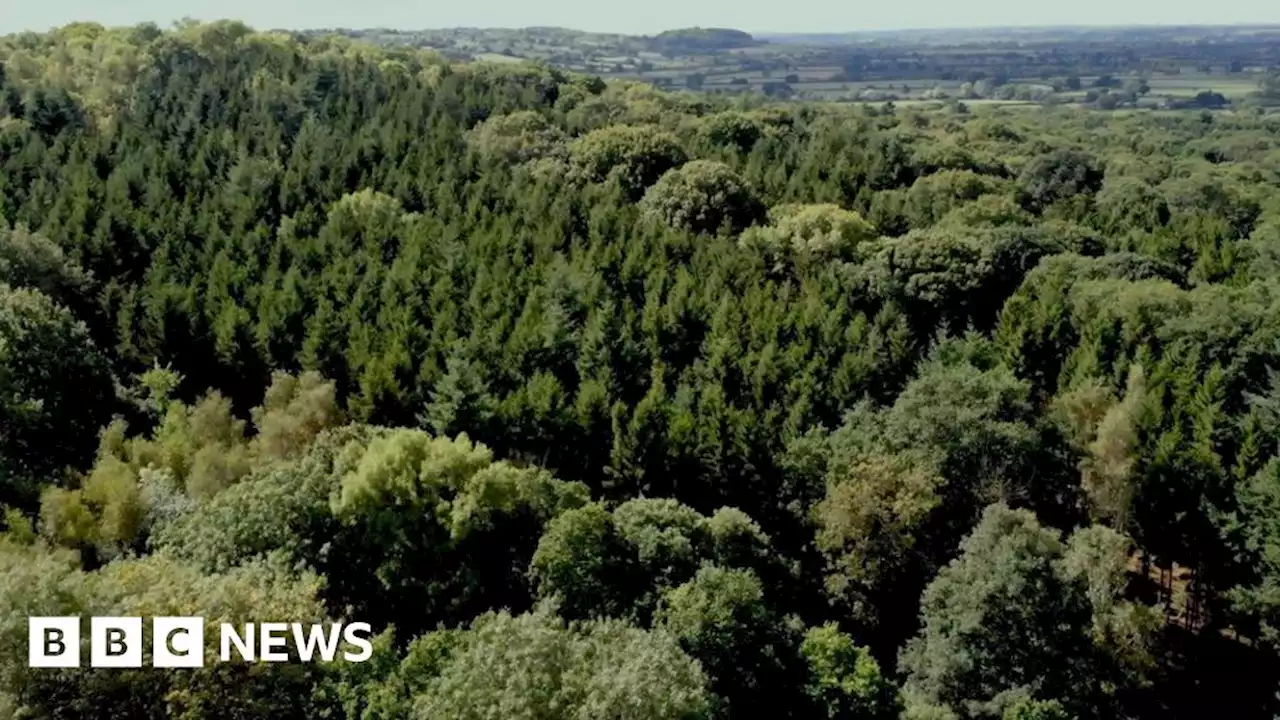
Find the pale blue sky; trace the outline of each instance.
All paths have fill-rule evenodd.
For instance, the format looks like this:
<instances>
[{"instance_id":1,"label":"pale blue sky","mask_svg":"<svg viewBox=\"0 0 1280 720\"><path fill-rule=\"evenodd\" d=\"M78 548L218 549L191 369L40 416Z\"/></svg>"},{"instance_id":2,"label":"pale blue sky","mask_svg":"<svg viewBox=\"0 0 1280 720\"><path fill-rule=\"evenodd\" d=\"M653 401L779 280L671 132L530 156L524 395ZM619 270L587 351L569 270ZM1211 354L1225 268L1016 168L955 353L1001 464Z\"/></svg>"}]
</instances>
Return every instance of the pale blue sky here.
<instances>
[{"instance_id":1,"label":"pale blue sky","mask_svg":"<svg viewBox=\"0 0 1280 720\"><path fill-rule=\"evenodd\" d=\"M395 0L0 0L0 32L43 29L80 19L115 25L151 21L163 26L185 16L201 19L233 18L258 28L387 27L403 29L463 26L502 27L549 25L608 32L651 33L675 27L698 26L732 27L753 32L837 32L886 29L1026 25L1063 25L1280 23L1280 3L1270 0L1093 0L937 0L850 2L843 0L642 0L638 2L602 2L598 0L477 0L422 2Z\"/></svg>"}]
</instances>

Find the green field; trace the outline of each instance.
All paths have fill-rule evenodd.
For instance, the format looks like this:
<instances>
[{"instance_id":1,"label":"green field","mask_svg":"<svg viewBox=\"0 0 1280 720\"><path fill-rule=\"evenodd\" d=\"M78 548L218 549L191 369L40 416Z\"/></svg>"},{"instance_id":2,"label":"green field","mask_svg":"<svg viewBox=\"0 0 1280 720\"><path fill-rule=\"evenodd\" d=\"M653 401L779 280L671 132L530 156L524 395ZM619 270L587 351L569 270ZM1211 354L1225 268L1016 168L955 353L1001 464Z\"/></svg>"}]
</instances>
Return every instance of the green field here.
<instances>
[{"instance_id":1,"label":"green field","mask_svg":"<svg viewBox=\"0 0 1280 720\"><path fill-rule=\"evenodd\" d=\"M1179 75L1153 77L1148 79L1152 94L1165 94L1175 96L1193 96L1200 91L1210 91L1219 93L1229 98L1243 97L1257 90L1257 80L1253 79L1216 75Z\"/></svg>"},{"instance_id":2,"label":"green field","mask_svg":"<svg viewBox=\"0 0 1280 720\"><path fill-rule=\"evenodd\" d=\"M1190 104L1202 92L1218 93L1232 103L1248 103L1268 67L1280 67L1280 29L1253 27L1204 30L1211 42L1190 42L1199 36L1195 28L1126 30L1098 29L947 31L753 37L739 31L684 29L652 37L580 32L561 28L348 31L353 35L387 45L429 47L457 61L477 60L507 63L523 58L602 77L649 83L665 89L700 89L719 94L757 93L782 98L851 102L963 100L972 104L1072 103L1108 110ZM1108 91L1095 86L1103 75L1113 78Z\"/></svg>"}]
</instances>

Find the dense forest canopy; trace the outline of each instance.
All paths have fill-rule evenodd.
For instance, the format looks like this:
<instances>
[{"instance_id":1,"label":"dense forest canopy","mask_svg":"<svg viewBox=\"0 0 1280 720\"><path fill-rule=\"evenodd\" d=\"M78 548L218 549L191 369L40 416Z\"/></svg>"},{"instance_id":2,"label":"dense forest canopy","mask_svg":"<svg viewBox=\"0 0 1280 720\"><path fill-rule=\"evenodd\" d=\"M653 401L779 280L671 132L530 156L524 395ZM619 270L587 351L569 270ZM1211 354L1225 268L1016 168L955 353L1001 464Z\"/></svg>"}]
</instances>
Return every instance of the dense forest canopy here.
<instances>
[{"instance_id":1,"label":"dense forest canopy","mask_svg":"<svg viewBox=\"0 0 1280 720\"><path fill-rule=\"evenodd\" d=\"M1275 708L1280 617L1280 133L1274 119L1248 114L1181 112L1103 115L1067 108L944 110L773 103L661 91L527 64L454 64L425 51L274 33L226 22L110 29L84 24L0 39L0 718L576 718L965 718L1270 717ZM27 615L172 615L223 621L348 619L374 625L375 657L363 664L214 664L195 670L30 669L25 662Z\"/></svg>"}]
</instances>

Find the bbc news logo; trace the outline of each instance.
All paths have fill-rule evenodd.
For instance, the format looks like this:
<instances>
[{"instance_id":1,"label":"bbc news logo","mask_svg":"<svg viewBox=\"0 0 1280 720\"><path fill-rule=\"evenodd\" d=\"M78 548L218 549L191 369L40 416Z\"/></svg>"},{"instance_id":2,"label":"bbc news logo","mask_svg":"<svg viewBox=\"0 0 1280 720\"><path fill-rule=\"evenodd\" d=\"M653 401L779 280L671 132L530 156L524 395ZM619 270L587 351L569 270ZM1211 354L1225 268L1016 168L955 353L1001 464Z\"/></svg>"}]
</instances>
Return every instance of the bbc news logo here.
<instances>
[{"instance_id":1,"label":"bbc news logo","mask_svg":"<svg viewBox=\"0 0 1280 720\"><path fill-rule=\"evenodd\" d=\"M339 658L348 662L365 662L372 656L371 628L368 623L303 624L299 623L266 622L240 625L221 623L219 631L218 661L289 662L295 658L302 662L332 662ZM151 666L159 668L198 668L206 665L205 620L199 617L154 617L150 626ZM144 623L141 617L91 617L90 622L89 667L138 668L143 667ZM33 668L72 668L81 666L81 617L29 617L29 666Z\"/></svg>"}]
</instances>

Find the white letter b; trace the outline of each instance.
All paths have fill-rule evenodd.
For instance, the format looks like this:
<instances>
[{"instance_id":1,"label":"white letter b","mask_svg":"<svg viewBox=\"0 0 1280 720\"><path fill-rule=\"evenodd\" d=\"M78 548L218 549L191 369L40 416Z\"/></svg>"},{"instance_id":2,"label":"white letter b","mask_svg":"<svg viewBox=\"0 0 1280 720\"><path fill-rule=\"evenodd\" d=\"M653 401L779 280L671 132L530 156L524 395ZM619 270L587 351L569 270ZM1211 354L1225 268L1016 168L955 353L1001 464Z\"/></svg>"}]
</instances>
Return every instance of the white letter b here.
<instances>
[{"instance_id":1,"label":"white letter b","mask_svg":"<svg viewBox=\"0 0 1280 720\"><path fill-rule=\"evenodd\" d=\"M92 617L91 622L90 663L91 667L110 667L125 668L142 666L142 648L143 638L142 619L138 617Z\"/></svg>"},{"instance_id":2,"label":"white letter b","mask_svg":"<svg viewBox=\"0 0 1280 720\"><path fill-rule=\"evenodd\" d=\"M55 668L80 667L80 619L76 617L29 617L29 667L38 668Z\"/></svg>"}]
</instances>

